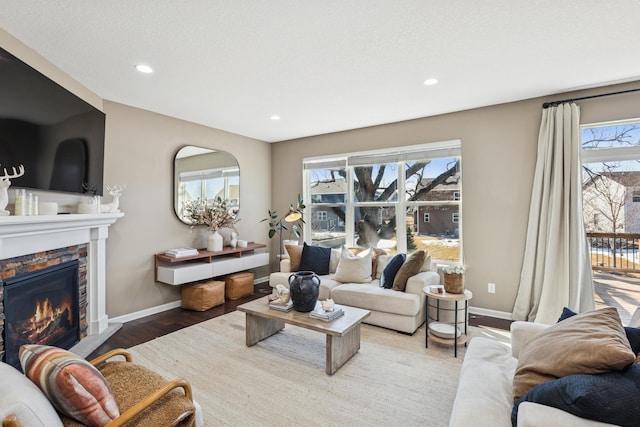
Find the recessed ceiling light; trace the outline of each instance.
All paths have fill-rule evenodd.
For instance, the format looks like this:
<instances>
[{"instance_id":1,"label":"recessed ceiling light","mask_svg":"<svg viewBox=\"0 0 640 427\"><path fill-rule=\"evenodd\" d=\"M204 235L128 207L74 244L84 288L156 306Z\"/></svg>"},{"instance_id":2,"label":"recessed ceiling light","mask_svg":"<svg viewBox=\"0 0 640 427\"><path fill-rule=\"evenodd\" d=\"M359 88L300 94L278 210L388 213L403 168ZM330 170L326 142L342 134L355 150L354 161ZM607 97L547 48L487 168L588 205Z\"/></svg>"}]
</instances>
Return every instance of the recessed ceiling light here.
<instances>
[{"instance_id":1,"label":"recessed ceiling light","mask_svg":"<svg viewBox=\"0 0 640 427\"><path fill-rule=\"evenodd\" d=\"M424 84L428 86L434 85L438 83L438 79L434 78L428 78L428 79L424 81Z\"/></svg>"},{"instance_id":2,"label":"recessed ceiling light","mask_svg":"<svg viewBox=\"0 0 640 427\"><path fill-rule=\"evenodd\" d=\"M271 120L276 121L280 120L280 116L278 115L272 115L270 118Z\"/></svg>"},{"instance_id":3,"label":"recessed ceiling light","mask_svg":"<svg viewBox=\"0 0 640 427\"><path fill-rule=\"evenodd\" d=\"M135 66L136 70L142 73L149 74L149 73L153 73L153 69L149 66L144 64L139 64Z\"/></svg>"}]
</instances>

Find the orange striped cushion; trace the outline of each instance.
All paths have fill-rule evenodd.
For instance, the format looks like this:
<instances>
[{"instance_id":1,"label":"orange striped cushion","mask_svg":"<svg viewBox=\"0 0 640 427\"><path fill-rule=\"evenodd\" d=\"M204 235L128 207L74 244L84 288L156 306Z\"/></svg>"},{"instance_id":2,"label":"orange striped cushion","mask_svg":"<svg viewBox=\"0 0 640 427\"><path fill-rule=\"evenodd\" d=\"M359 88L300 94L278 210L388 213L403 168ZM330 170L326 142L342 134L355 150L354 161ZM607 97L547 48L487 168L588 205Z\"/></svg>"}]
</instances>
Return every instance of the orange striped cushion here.
<instances>
[{"instance_id":1,"label":"orange striped cushion","mask_svg":"<svg viewBox=\"0 0 640 427\"><path fill-rule=\"evenodd\" d=\"M40 345L23 345L20 349L19 358L26 376L38 386L47 396L53 405L61 412L89 426L103 426L119 416L119 410L108 384L100 372L86 360L71 352L55 347Z\"/></svg>"}]
</instances>

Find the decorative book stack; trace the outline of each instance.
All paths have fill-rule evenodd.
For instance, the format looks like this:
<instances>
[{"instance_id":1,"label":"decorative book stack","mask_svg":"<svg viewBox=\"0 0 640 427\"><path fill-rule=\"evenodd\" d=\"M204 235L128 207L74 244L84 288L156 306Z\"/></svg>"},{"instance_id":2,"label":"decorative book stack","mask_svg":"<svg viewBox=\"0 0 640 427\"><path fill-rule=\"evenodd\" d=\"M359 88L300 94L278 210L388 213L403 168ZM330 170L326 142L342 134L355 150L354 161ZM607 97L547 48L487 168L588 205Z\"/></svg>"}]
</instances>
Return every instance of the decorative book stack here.
<instances>
[{"instance_id":1,"label":"decorative book stack","mask_svg":"<svg viewBox=\"0 0 640 427\"><path fill-rule=\"evenodd\" d=\"M309 317L329 322L345 314L343 310L339 305L334 305L333 311L325 311L319 303L314 310L309 313Z\"/></svg>"},{"instance_id":2,"label":"decorative book stack","mask_svg":"<svg viewBox=\"0 0 640 427\"><path fill-rule=\"evenodd\" d=\"M284 304L276 302L269 302L269 308L275 310L286 312L290 312L293 308L293 304L292 300L289 300L288 302Z\"/></svg>"},{"instance_id":3,"label":"decorative book stack","mask_svg":"<svg viewBox=\"0 0 640 427\"><path fill-rule=\"evenodd\" d=\"M199 253L197 249L185 247L186 248L178 248L167 250L164 255L170 257L174 258L178 258L192 256L197 256Z\"/></svg>"}]
</instances>

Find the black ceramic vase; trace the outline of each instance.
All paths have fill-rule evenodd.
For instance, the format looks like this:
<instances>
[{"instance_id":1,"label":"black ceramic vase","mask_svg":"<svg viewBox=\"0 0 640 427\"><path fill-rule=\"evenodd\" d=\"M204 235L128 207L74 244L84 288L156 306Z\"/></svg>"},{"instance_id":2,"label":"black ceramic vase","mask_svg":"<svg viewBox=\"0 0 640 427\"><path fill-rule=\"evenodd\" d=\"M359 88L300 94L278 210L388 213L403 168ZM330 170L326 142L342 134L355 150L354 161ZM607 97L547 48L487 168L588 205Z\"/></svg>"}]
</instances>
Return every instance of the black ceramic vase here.
<instances>
[{"instance_id":1,"label":"black ceramic vase","mask_svg":"<svg viewBox=\"0 0 640 427\"><path fill-rule=\"evenodd\" d=\"M288 280L290 289L290 294L293 305L293 309L299 312L311 312L315 307L319 292L320 278L312 271L300 271L290 275Z\"/></svg>"}]
</instances>

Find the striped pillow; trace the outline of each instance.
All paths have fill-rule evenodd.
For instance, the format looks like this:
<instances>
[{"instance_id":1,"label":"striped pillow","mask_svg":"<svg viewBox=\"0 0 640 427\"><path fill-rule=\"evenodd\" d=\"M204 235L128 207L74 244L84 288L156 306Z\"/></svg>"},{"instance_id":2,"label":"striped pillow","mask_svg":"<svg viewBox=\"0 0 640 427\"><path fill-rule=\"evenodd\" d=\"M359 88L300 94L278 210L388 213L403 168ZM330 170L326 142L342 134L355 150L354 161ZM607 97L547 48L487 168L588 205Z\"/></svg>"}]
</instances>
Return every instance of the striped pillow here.
<instances>
[{"instance_id":1,"label":"striped pillow","mask_svg":"<svg viewBox=\"0 0 640 427\"><path fill-rule=\"evenodd\" d=\"M20 349L19 356L21 365L26 376L40 388L59 411L70 417L75 419L88 426L103 426L119 416L119 409L108 384L100 372L86 360L75 354L59 348L43 345L23 345Z\"/></svg>"}]
</instances>

